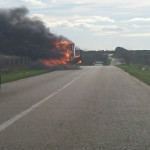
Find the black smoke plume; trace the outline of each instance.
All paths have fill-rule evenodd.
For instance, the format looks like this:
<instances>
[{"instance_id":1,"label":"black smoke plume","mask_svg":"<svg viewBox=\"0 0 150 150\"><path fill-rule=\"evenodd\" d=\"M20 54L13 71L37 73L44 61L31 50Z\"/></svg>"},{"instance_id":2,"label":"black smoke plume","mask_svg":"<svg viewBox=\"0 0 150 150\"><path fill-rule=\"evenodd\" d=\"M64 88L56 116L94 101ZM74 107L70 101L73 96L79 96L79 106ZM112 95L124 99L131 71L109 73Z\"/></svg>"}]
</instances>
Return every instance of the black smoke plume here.
<instances>
[{"instance_id":1,"label":"black smoke plume","mask_svg":"<svg viewBox=\"0 0 150 150\"><path fill-rule=\"evenodd\" d=\"M60 41L63 40L63 37L59 37L51 33L41 20L34 19L27 16L28 12L28 9L23 7L24 8L5 9L1 9L0 12L0 53L8 55L27 56L31 59L34 60L43 59L58 58L58 59L63 56L60 53L60 51L55 51L55 45L56 41Z\"/></svg>"}]
</instances>

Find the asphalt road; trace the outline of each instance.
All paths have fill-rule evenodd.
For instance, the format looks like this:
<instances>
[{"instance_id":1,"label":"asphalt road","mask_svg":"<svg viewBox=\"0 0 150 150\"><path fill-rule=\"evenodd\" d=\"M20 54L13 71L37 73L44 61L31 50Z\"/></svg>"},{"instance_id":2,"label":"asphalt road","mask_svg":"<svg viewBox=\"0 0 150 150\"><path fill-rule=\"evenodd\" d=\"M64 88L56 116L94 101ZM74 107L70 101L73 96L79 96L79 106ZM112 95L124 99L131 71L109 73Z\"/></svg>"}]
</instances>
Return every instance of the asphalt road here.
<instances>
[{"instance_id":1,"label":"asphalt road","mask_svg":"<svg viewBox=\"0 0 150 150\"><path fill-rule=\"evenodd\" d=\"M150 87L147 86L116 67L112 66L107 67L101 66L93 66L91 67L83 67L79 70L58 71L6 84L2 86L3 89L0 95L0 150L150 150Z\"/></svg>"},{"instance_id":2,"label":"asphalt road","mask_svg":"<svg viewBox=\"0 0 150 150\"><path fill-rule=\"evenodd\" d=\"M121 62L119 58L112 58L110 56L110 59L112 59L111 64L112 66L121 64Z\"/></svg>"}]
</instances>

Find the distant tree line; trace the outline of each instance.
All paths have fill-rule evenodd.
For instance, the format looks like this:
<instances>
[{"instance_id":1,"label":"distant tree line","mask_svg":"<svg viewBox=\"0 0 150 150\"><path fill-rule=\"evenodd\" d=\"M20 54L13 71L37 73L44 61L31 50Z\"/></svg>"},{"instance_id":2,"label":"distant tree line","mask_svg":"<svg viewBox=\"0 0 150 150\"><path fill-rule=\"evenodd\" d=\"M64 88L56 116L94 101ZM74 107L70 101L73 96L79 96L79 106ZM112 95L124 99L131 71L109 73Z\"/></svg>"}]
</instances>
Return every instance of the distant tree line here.
<instances>
[{"instance_id":1,"label":"distant tree line","mask_svg":"<svg viewBox=\"0 0 150 150\"><path fill-rule=\"evenodd\" d=\"M150 65L150 50L128 50L126 49L121 47L117 47L115 50L115 57L124 59L125 63L133 63L146 65Z\"/></svg>"},{"instance_id":2,"label":"distant tree line","mask_svg":"<svg viewBox=\"0 0 150 150\"><path fill-rule=\"evenodd\" d=\"M96 61L102 61L104 66L107 62L108 60L108 54L104 51L82 51L81 54L82 65L94 65L92 64Z\"/></svg>"}]
</instances>

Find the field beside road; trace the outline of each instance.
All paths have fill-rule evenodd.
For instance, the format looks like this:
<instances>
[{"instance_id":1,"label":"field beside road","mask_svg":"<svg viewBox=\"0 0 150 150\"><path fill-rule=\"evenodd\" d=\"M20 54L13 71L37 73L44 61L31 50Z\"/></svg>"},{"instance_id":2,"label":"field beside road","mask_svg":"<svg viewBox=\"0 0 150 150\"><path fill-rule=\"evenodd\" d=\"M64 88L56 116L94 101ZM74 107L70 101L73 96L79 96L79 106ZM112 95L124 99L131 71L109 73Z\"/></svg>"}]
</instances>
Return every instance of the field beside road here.
<instances>
[{"instance_id":1,"label":"field beside road","mask_svg":"<svg viewBox=\"0 0 150 150\"><path fill-rule=\"evenodd\" d=\"M6 71L2 73L2 83L7 83L13 81L15 81L21 79L27 78L29 77L38 75L46 73L51 72L51 70L37 70L33 69L35 70L27 69L22 69L20 70Z\"/></svg>"},{"instance_id":2,"label":"field beside road","mask_svg":"<svg viewBox=\"0 0 150 150\"><path fill-rule=\"evenodd\" d=\"M131 65L124 64L120 65L117 65L117 66L130 74L144 82L149 85L150 85L150 69L147 69L145 68L141 65Z\"/></svg>"}]
</instances>

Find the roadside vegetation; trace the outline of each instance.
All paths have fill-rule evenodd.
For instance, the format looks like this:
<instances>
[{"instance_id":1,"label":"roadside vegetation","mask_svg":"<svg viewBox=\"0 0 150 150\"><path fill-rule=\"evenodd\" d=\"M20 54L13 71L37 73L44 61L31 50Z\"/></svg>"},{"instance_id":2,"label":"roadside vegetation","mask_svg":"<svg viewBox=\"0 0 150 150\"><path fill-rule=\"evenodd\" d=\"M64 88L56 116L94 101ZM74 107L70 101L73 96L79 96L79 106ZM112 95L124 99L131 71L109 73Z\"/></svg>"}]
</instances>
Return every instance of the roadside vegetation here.
<instances>
[{"instance_id":1,"label":"roadside vegetation","mask_svg":"<svg viewBox=\"0 0 150 150\"><path fill-rule=\"evenodd\" d=\"M129 50L119 47L118 46L115 50L114 55L114 57L119 58L124 60L124 63L129 64L140 64L146 66L150 66L150 50Z\"/></svg>"},{"instance_id":2,"label":"roadside vegetation","mask_svg":"<svg viewBox=\"0 0 150 150\"><path fill-rule=\"evenodd\" d=\"M115 50L114 55L114 57L119 58L121 60L123 64L119 65L116 65L119 67L130 74L144 82L149 85L150 85L150 50L128 50L121 47L117 47Z\"/></svg>"},{"instance_id":3,"label":"roadside vegetation","mask_svg":"<svg viewBox=\"0 0 150 150\"><path fill-rule=\"evenodd\" d=\"M112 59L110 58L108 58L105 65L108 66L111 64Z\"/></svg>"},{"instance_id":4,"label":"roadside vegetation","mask_svg":"<svg viewBox=\"0 0 150 150\"><path fill-rule=\"evenodd\" d=\"M66 66L52 67L53 68L45 67L44 69L40 68L42 69L39 68L35 69L25 68L25 67L21 69L14 69L1 72L1 81L2 85L4 83L6 83L22 79L30 77L39 75L47 73L58 70L75 70L80 69L80 66L79 65L75 65L75 64L70 66Z\"/></svg>"},{"instance_id":5,"label":"roadside vegetation","mask_svg":"<svg viewBox=\"0 0 150 150\"><path fill-rule=\"evenodd\" d=\"M123 64L121 65L117 65L117 66L130 74L144 82L149 85L150 85L150 68L147 68L142 65L130 64Z\"/></svg>"},{"instance_id":6,"label":"roadside vegetation","mask_svg":"<svg viewBox=\"0 0 150 150\"><path fill-rule=\"evenodd\" d=\"M2 72L1 77L1 82L3 83L7 83L12 81L16 81L17 80L26 78L42 74L47 73L53 71L51 70L43 70L29 69L23 69L19 70L14 70L6 71Z\"/></svg>"}]
</instances>

